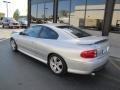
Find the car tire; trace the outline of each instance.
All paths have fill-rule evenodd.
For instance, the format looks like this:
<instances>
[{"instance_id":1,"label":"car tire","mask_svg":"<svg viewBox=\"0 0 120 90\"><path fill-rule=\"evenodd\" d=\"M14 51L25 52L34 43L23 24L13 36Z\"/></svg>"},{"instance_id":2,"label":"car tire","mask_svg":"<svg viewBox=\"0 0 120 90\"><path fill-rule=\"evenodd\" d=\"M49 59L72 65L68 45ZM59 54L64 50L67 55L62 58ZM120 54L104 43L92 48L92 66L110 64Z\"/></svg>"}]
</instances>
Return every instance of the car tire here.
<instances>
[{"instance_id":1,"label":"car tire","mask_svg":"<svg viewBox=\"0 0 120 90\"><path fill-rule=\"evenodd\" d=\"M17 45L14 39L11 39L10 41L11 49L16 52L17 50Z\"/></svg>"},{"instance_id":2,"label":"car tire","mask_svg":"<svg viewBox=\"0 0 120 90\"><path fill-rule=\"evenodd\" d=\"M48 59L48 63L49 67L53 73L57 75L61 75L66 74L67 70L67 65L64 59L60 56L56 54L51 54L53 55L50 55Z\"/></svg>"},{"instance_id":3,"label":"car tire","mask_svg":"<svg viewBox=\"0 0 120 90\"><path fill-rule=\"evenodd\" d=\"M9 26L9 30L10 29L13 27Z\"/></svg>"},{"instance_id":4,"label":"car tire","mask_svg":"<svg viewBox=\"0 0 120 90\"><path fill-rule=\"evenodd\" d=\"M2 28L4 28L4 25L2 25Z\"/></svg>"}]
</instances>

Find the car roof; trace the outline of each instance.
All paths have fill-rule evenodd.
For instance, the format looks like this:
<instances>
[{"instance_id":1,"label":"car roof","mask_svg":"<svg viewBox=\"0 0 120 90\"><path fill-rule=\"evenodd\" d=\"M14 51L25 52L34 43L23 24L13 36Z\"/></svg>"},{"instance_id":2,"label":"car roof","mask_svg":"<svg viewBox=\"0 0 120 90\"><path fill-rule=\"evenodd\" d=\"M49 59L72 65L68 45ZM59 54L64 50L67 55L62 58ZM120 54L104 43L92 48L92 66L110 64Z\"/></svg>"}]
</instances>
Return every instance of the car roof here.
<instances>
[{"instance_id":1,"label":"car roof","mask_svg":"<svg viewBox=\"0 0 120 90\"><path fill-rule=\"evenodd\" d=\"M55 23L49 23L45 24L33 24L30 26L39 26L39 25L48 27L54 29L55 32L56 30L57 34L58 32L61 37L59 37L63 39L67 38L71 38L71 35L68 34L63 31L65 30L60 30L62 29L56 27L60 26L70 26L67 24Z\"/></svg>"},{"instance_id":2,"label":"car roof","mask_svg":"<svg viewBox=\"0 0 120 90\"><path fill-rule=\"evenodd\" d=\"M53 27L64 26L68 26L68 24L55 23L49 23L45 24L33 24L32 26L42 25L43 26Z\"/></svg>"},{"instance_id":3,"label":"car roof","mask_svg":"<svg viewBox=\"0 0 120 90\"><path fill-rule=\"evenodd\" d=\"M63 26L68 26L68 24L64 24L58 23L52 23L48 24L44 24L47 26L56 26L54 27Z\"/></svg>"}]
</instances>

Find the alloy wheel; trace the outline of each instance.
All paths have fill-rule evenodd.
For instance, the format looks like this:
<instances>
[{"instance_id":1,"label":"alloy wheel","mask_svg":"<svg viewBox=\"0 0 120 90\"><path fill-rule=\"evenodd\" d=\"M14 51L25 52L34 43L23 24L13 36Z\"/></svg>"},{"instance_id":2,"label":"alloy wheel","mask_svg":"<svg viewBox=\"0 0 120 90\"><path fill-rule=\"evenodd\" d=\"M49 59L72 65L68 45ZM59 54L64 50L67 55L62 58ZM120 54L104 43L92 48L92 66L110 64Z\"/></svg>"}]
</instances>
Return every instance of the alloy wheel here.
<instances>
[{"instance_id":1,"label":"alloy wheel","mask_svg":"<svg viewBox=\"0 0 120 90\"><path fill-rule=\"evenodd\" d=\"M61 59L59 57L55 56L54 56L50 58L50 67L54 73L58 74L62 72L63 68L63 64Z\"/></svg>"},{"instance_id":2,"label":"alloy wheel","mask_svg":"<svg viewBox=\"0 0 120 90\"><path fill-rule=\"evenodd\" d=\"M13 51L17 50L16 49L16 44L14 40L11 40L11 46Z\"/></svg>"}]
</instances>

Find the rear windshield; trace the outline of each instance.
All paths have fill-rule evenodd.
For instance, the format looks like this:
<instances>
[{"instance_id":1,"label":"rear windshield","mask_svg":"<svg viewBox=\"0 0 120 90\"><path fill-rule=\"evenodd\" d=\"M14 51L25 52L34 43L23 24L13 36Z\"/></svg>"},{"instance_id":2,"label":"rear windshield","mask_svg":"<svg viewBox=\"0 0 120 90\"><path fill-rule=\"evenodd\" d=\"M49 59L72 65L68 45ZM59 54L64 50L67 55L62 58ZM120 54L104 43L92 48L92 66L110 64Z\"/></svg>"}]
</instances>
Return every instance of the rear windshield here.
<instances>
[{"instance_id":1,"label":"rear windshield","mask_svg":"<svg viewBox=\"0 0 120 90\"><path fill-rule=\"evenodd\" d=\"M81 30L81 29L71 26L57 26L58 28L63 29L68 31L72 34L76 36L78 38L92 36L90 34L86 32Z\"/></svg>"}]
</instances>

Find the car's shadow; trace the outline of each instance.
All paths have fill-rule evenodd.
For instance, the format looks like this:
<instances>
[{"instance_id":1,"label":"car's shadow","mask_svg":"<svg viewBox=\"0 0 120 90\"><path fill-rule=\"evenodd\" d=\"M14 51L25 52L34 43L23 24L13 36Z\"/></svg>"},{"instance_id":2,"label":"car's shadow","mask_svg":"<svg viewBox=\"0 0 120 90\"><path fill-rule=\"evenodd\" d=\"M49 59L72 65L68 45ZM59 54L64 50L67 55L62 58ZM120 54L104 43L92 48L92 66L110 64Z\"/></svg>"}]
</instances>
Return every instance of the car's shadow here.
<instances>
[{"instance_id":1,"label":"car's shadow","mask_svg":"<svg viewBox=\"0 0 120 90\"><path fill-rule=\"evenodd\" d=\"M36 67L38 70L38 67L41 71L41 68L43 72L44 71L43 73L46 73L50 75L51 76L62 79L66 80L70 80L71 82L76 81L78 81L89 82L89 83L94 81L95 82L99 81L100 77L101 77L101 73L105 73L107 69L106 68L98 72L93 72L96 74L94 75L90 75L92 74L87 75L75 74L71 73L67 73L63 75L56 75L52 73L52 72L47 65L35 59L20 52L14 53L16 52L12 52L15 58L18 57L19 58L20 57L25 59L23 60L25 61L21 60L18 62L22 62L22 61L30 64L33 64L33 67Z\"/></svg>"}]
</instances>

